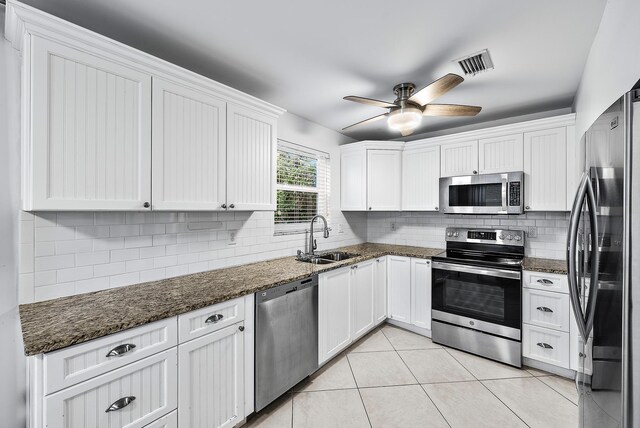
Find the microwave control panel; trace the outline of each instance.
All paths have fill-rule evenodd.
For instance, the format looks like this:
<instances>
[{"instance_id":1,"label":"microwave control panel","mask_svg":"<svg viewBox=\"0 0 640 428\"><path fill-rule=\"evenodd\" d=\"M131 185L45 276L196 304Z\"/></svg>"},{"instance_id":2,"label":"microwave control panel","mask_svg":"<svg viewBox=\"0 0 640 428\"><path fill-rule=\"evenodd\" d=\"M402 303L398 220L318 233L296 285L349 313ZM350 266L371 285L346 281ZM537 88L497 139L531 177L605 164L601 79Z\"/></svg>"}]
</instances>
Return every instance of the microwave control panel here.
<instances>
[{"instance_id":1,"label":"microwave control panel","mask_svg":"<svg viewBox=\"0 0 640 428\"><path fill-rule=\"evenodd\" d=\"M509 182L509 206L521 206L521 182L517 181L515 182Z\"/></svg>"}]
</instances>

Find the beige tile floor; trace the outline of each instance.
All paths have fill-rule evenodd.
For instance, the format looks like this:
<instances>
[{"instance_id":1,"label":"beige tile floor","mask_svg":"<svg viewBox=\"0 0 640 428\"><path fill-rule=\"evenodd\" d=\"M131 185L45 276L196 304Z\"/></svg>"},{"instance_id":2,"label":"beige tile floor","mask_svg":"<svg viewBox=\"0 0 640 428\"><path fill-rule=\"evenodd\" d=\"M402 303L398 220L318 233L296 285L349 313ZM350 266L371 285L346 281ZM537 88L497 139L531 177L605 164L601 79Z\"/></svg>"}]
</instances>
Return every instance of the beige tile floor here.
<instances>
[{"instance_id":1,"label":"beige tile floor","mask_svg":"<svg viewBox=\"0 0 640 428\"><path fill-rule=\"evenodd\" d=\"M245 427L255 428L358 427L501 427L556 427L569 428L578 426L577 394L572 381L536 370L519 369L432 343L430 339L384 323L265 409L249 418Z\"/></svg>"}]
</instances>

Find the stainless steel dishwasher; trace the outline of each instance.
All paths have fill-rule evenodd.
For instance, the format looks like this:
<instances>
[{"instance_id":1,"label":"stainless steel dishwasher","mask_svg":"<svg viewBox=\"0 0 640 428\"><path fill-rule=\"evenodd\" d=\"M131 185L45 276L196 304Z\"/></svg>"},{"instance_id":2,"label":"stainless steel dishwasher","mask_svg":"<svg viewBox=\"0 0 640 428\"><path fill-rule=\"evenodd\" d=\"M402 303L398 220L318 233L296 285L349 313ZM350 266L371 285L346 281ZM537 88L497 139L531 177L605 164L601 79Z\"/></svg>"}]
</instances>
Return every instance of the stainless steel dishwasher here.
<instances>
[{"instance_id":1,"label":"stainless steel dishwasher","mask_svg":"<svg viewBox=\"0 0 640 428\"><path fill-rule=\"evenodd\" d=\"M286 284L255 294L255 410L259 411L313 372L318 369L318 280L316 275L309 278Z\"/></svg>"}]
</instances>

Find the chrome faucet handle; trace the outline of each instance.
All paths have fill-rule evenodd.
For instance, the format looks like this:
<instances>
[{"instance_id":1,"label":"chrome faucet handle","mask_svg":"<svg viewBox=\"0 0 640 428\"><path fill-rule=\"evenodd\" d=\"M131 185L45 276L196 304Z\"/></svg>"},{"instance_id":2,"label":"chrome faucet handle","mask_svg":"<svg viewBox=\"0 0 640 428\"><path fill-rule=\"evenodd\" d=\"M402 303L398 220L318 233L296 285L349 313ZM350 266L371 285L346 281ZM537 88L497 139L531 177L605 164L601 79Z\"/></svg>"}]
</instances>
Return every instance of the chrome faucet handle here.
<instances>
[{"instance_id":1,"label":"chrome faucet handle","mask_svg":"<svg viewBox=\"0 0 640 428\"><path fill-rule=\"evenodd\" d=\"M316 250L317 248L317 243L316 239L313 239L313 243L312 246L313 250Z\"/></svg>"}]
</instances>

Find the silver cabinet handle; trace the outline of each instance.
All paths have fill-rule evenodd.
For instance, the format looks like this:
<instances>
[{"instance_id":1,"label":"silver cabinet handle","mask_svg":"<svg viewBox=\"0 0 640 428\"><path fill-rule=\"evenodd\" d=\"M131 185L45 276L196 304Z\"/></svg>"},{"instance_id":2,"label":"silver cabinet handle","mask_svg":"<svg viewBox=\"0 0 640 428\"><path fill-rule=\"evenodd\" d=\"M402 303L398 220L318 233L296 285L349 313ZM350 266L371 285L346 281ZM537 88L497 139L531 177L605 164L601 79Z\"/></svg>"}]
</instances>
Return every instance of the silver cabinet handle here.
<instances>
[{"instance_id":1,"label":"silver cabinet handle","mask_svg":"<svg viewBox=\"0 0 640 428\"><path fill-rule=\"evenodd\" d=\"M144 202L143 206L144 208L148 208L150 207L150 203L148 202Z\"/></svg>"},{"instance_id":2,"label":"silver cabinet handle","mask_svg":"<svg viewBox=\"0 0 640 428\"><path fill-rule=\"evenodd\" d=\"M537 282L547 286L555 284L553 282L553 281L546 279L538 279Z\"/></svg>"},{"instance_id":3,"label":"silver cabinet handle","mask_svg":"<svg viewBox=\"0 0 640 428\"><path fill-rule=\"evenodd\" d=\"M553 349L553 347L552 346L548 344L543 342L539 342L538 344L537 342L537 346L541 347L545 349Z\"/></svg>"},{"instance_id":4,"label":"silver cabinet handle","mask_svg":"<svg viewBox=\"0 0 640 428\"><path fill-rule=\"evenodd\" d=\"M235 205L233 203L229 205L229 208L233 209L234 207L235 209Z\"/></svg>"},{"instance_id":5,"label":"silver cabinet handle","mask_svg":"<svg viewBox=\"0 0 640 428\"><path fill-rule=\"evenodd\" d=\"M106 412L118 411L126 407L133 402L136 398L135 396L128 396L119 399L109 406L105 411Z\"/></svg>"},{"instance_id":6,"label":"silver cabinet handle","mask_svg":"<svg viewBox=\"0 0 640 428\"><path fill-rule=\"evenodd\" d=\"M370 210L372 210L372 207L367 208Z\"/></svg>"},{"instance_id":7,"label":"silver cabinet handle","mask_svg":"<svg viewBox=\"0 0 640 428\"><path fill-rule=\"evenodd\" d=\"M479 172L477 170L473 170L473 174L477 174Z\"/></svg>"},{"instance_id":8,"label":"silver cabinet handle","mask_svg":"<svg viewBox=\"0 0 640 428\"><path fill-rule=\"evenodd\" d=\"M582 352L579 352L579 357L581 358L585 358L586 356L586 354Z\"/></svg>"},{"instance_id":9,"label":"silver cabinet handle","mask_svg":"<svg viewBox=\"0 0 640 428\"><path fill-rule=\"evenodd\" d=\"M222 209L226 209L227 207L226 203L223 203L221 206Z\"/></svg>"},{"instance_id":10,"label":"silver cabinet handle","mask_svg":"<svg viewBox=\"0 0 640 428\"><path fill-rule=\"evenodd\" d=\"M243 332L245 329L245 327L243 326L239 326L238 328L240 332Z\"/></svg>"},{"instance_id":11,"label":"silver cabinet handle","mask_svg":"<svg viewBox=\"0 0 640 428\"><path fill-rule=\"evenodd\" d=\"M530 206L525 206L525 209L528 210L530 209Z\"/></svg>"},{"instance_id":12,"label":"silver cabinet handle","mask_svg":"<svg viewBox=\"0 0 640 428\"><path fill-rule=\"evenodd\" d=\"M351 270L357 269L358 266L356 265L352 266L351 265Z\"/></svg>"},{"instance_id":13,"label":"silver cabinet handle","mask_svg":"<svg viewBox=\"0 0 640 428\"><path fill-rule=\"evenodd\" d=\"M552 313L553 311L553 310L547 307L543 306L535 308L540 311L548 313Z\"/></svg>"},{"instance_id":14,"label":"silver cabinet handle","mask_svg":"<svg viewBox=\"0 0 640 428\"><path fill-rule=\"evenodd\" d=\"M437 212L439 208L438 207L437 205L435 208L435 209Z\"/></svg>"},{"instance_id":15,"label":"silver cabinet handle","mask_svg":"<svg viewBox=\"0 0 640 428\"><path fill-rule=\"evenodd\" d=\"M134 344L123 344L114 348L107 353L106 356L107 357L121 356L126 353L132 351L137 346Z\"/></svg>"},{"instance_id":16,"label":"silver cabinet handle","mask_svg":"<svg viewBox=\"0 0 640 428\"><path fill-rule=\"evenodd\" d=\"M205 323L208 324L216 323L220 321L224 318L224 315L220 314L216 314L212 315L205 320Z\"/></svg>"}]
</instances>

